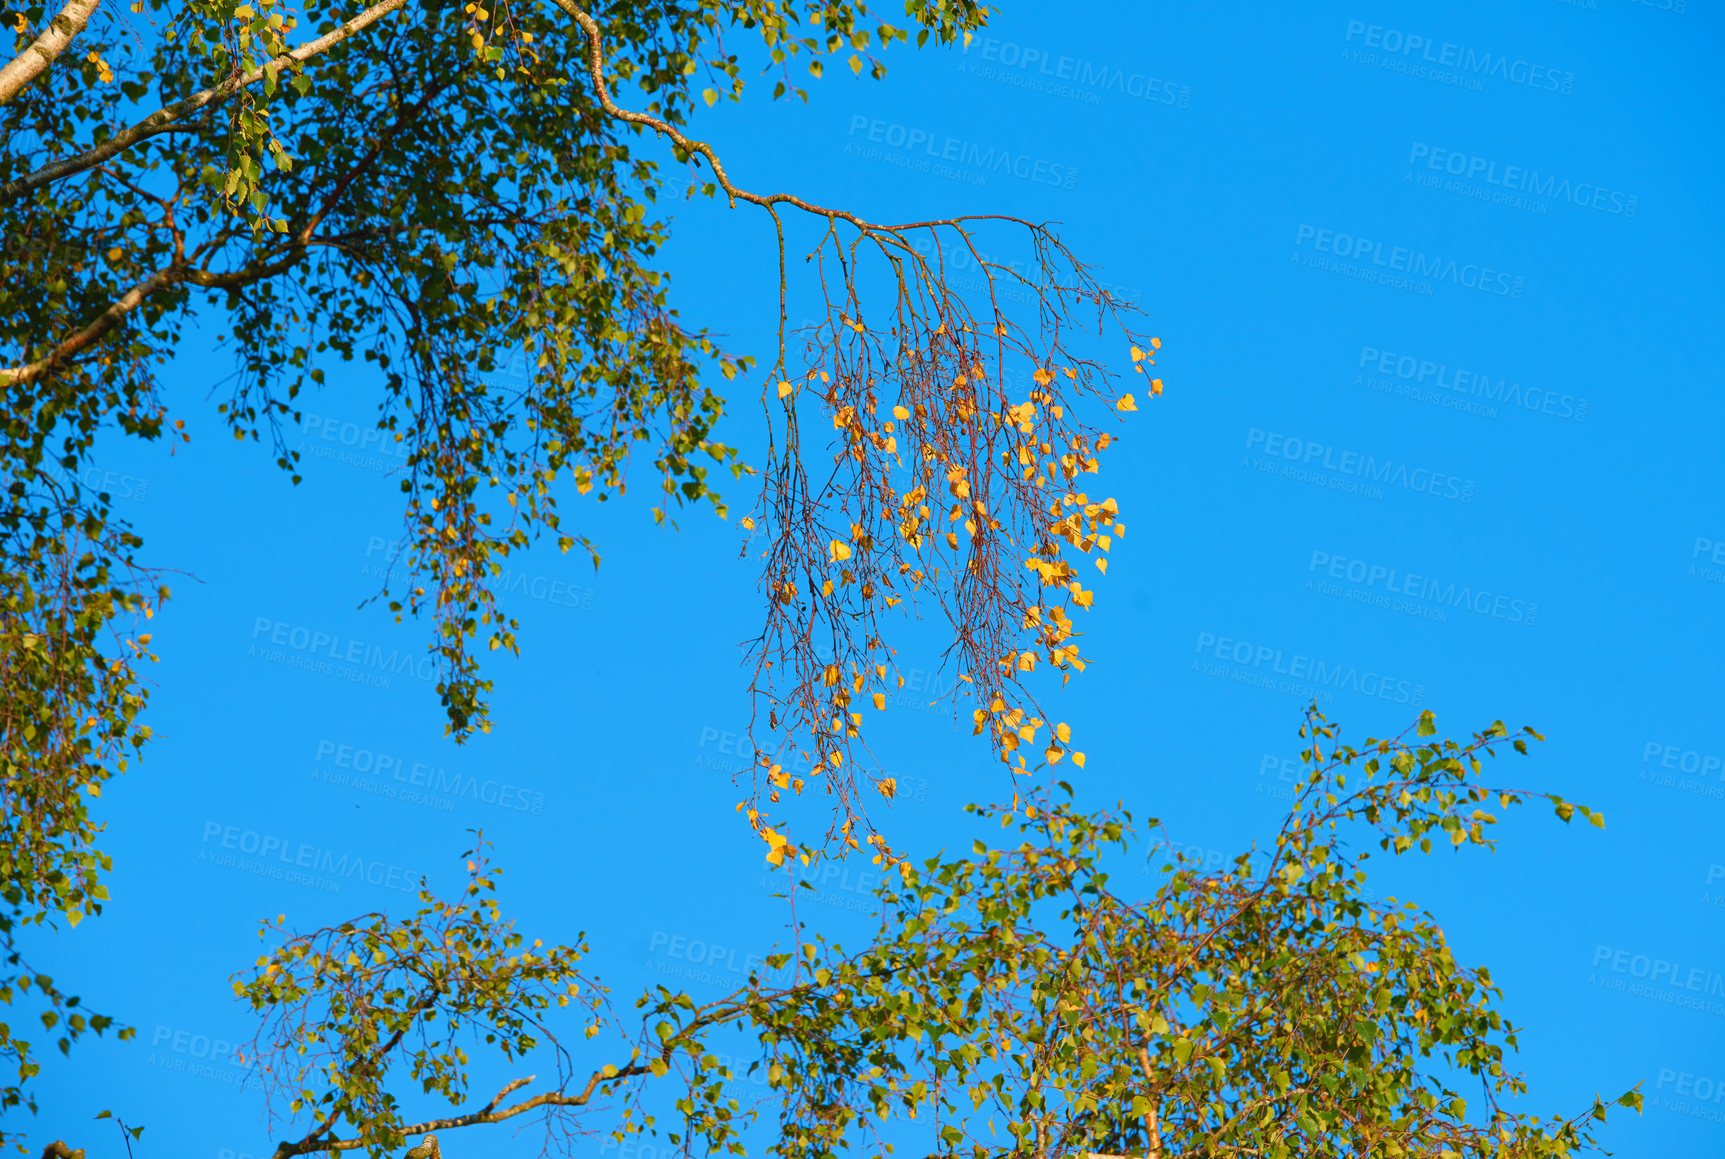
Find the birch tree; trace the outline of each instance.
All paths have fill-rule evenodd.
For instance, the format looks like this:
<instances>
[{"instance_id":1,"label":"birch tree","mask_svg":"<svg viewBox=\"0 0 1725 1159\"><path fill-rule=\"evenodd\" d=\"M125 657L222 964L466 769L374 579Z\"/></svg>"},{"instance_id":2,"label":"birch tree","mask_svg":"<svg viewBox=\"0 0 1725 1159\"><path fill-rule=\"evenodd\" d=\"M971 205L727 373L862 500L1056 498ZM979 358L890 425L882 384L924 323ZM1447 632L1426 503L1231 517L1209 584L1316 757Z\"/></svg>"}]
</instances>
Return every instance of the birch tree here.
<instances>
[{"instance_id":1,"label":"birch tree","mask_svg":"<svg viewBox=\"0 0 1725 1159\"><path fill-rule=\"evenodd\" d=\"M901 17L846 0L389 0L363 7L321 0L75 0L0 6L13 43L0 77L0 684L0 871L9 908L0 925L18 985L67 1010L68 994L17 957L14 930L99 912L108 868L91 800L148 745L150 621L171 592L139 536L85 471L98 437L163 442L190 438L160 384L181 345L214 333L236 371L217 408L228 433L257 445L297 482L306 468L288 437L310 392L369 391L381 437L399 452L404 547L380 596L391 613L425 623L449 731L458 741L490 728L484 654L523 646L495 583L511 555L542 539L599 558L567 504L620 498L632 481L661 521L682 504L728 513L719 484L746 486L765 613L752 653L754 763L738 777L738 808L776 859L868 846L886 864L898 856L869 816L897 787L867 756L864 710L895 689L893 631L924 603L950 626L951 658L975 730L1011 769L1084 758L1033 695L1082 667L1076 619L1094 598L1077 566L1124 534L1118 504L1083 489L1114 436L1095 425L1161 391L1148 339L1046 225L1004 217L949 217L894 223L735 179L694 126L707 107L770 87L770 99L798 99L829 65L879 78L894 47L950 47L984 26L989 10L971 0L906 0ZM749 216L779 293L760 307L777 337L766 351L729 351L671 303L666 203L704 195ZM766 451L749 465L717 433L733 386L762 400ZM531 369L525 390L495 385L498 353L521 350ZM983 272L982 289L958 293L946 275L959 254ZM990 235L1014 235L1033 262L993 262ZM815 326L788 333L791 304L815 303ZM28 1043L8 1036L23 1079L37 1066ZM1073 338L1096 331L1117 355L1110 362ZM56 1032L105 1028L73 1011ZM821 805L789 819L805 788ZM1110 365L1144 378L1116 385Z\"/></svg>"}]
</instances>

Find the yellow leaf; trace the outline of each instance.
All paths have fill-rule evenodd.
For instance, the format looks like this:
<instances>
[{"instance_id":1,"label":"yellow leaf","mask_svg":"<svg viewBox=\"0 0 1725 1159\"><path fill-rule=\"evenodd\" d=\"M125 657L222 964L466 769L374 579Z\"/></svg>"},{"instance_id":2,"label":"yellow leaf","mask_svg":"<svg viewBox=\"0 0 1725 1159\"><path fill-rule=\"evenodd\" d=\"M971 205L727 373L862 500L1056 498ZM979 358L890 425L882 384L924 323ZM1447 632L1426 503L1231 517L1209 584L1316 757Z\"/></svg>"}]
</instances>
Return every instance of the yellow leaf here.
<instances>
[{"instance_id":1,"label":"yellow leaf","mask_svg":"<svg viewBox=\"0 0 1725 1159\"><path fill-rule=\"evenodd\" d=\"M741 521L741 526L745 529L751 530L755 527L755 523L751 517L744 517Z\"/></svg>"},{"instance_id":2,"label":"yellow leaf","mask_svg":"<svg viewBox=\"0 0 1725 1159\"><path fill-rule=\"evenodd\" d=\"M1081 768L1085 766L1085 754L1078 752L1073 752L1072 757L1074 764Z\"/></svg>"},{"instance_id":3,"label":"yellow leaf","mask_svg":"<svg viewBox=\"0 0 1725 1159\"><path fill-rule=\"evenodd\" d=\"M877 783L877 787L883 796L890 800L893 798L896 792L896 782L895 778L888 777Z\"/></svg>"},{"instance_id":4,"label":"yellow leaf","mask_svg":"<svg viewBox=\"0 0 1725 1159\"><path fill-rule=\"evenodd\" d=\"M829 552L833 560L842 562L849 559L852 554L852 550L848 545L837 539L833 539L829 546Z\"/></svg>"},{"instance_id":5,"label":"yellow leaf","mask_svg":"<svg viewBox=\"0 0 1725 1159\"><path fill-rule=\"evenodd\" d=\"M1153 379L1151 383L1152 389L1152 393L1156 395L1161 395L1163 388L1163 382L1159 379Z\"/></svg>"},{"instance_id":6,"label":"yellow leaf","mask_svg":"<svg viewBox=\"0 0 1725 1159\"><path fill-rule=\"evenodd\" d=\"M884 710L885 706L885 697L883 693L876 692L873 696L873 702L877 710Z\"/></svg>"},{"instance_id":7,"label":"yellow leaf","mask_svg":"<svg viewBox=\"0 0 1725 1159\"><path fill-rule=\"evenodd\" d=\"M783 398L790 394L794 389L793 384L788 381L781 381L778 385L777 391L778 397Z\"/></svg>"},{"instance_id":8,"label":"yellow leaf","mask_svg":"<svg viewBox=\"0 0 1725 1159\"><path fill-rule=\"evenodd\" d=\"M1120 399L1115 405L1117 410L1124 412L1136 411L1137 407L1134 399L1131 394L1127 394Z\"/></svg>"},{"instance_id":9,"label":"yellow leaf","mask_svg":"<svg viewBox=\"0 0 1725 1159\"><path fill-rule=\"evenodd\" d=\"M902 421L907 420L910 416L910 412L901 405L898 405L893 408L893 413L896 419Z\"/></svg>"}]
</instances>

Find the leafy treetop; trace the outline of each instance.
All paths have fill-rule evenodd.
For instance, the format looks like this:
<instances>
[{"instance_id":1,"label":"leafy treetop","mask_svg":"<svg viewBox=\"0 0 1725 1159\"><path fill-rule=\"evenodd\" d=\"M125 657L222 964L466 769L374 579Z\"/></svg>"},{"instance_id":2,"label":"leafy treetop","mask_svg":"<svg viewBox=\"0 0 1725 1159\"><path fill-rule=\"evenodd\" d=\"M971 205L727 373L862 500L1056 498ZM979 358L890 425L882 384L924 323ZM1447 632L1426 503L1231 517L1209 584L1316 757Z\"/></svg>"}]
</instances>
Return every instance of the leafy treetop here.
<instances>
[{"instance_id":1,"label":"leafy treetop","mask_svg":"<svg viewBox=\"0 0 1725 1159\"><path fill-rule=\"evenodd\" d=\"M1409 733L1352 748L1312 709L1300 796L1272 844L1210 871L1186 856L1167 857L1149 898L1122 897L1109 872L1134 835L1130 813L1078 811L1066 786L973 813L1018 834L1005 845L912 863L880 890L881 930L857 953L808 932L731 995L705 1003L661 985L642 994L638 1030L610 1011L602 987L573 968L585 946L532 948L498 914L491 868L472 859L466 895L451 905L423 893L420 912L399 924L377 915L304 936L265 927L275 945L234 988L265 1020L257 1055L269 1080L291 1095L294 1130L274 1155L361 1150L376 1157L424 1136L540 1112L550 1143L601 1130L615 1140L650 1132L691 1154L748 1153L751 1124L769 1128L764 1151L781 1159L835 1159L849 1149L884 1156L909 1133L915 1153L954 1158L1064 1159L1070 1156L1335 1156L1536 1159L1589 1152L1608 1108L1599 1098L1578 1114L1541 1118L1511 1109L1527 1084L1505 1064L1518 1039L1487 969L1460 964L1430 913L1365 891L1371 856L1493 843L1494 814L1538 795L1486 782L1483 763L1507 743L1523 753L1531 728L1512 736L1500 721L1464 742L1437 739L1429 711ZM456 1040L458 1026L477 1030L511 1062L536 1049L556 1059L556 1088L510 1103L523 1078L474 1111L414 1122L386 1091L401 1067L416 1086L457 1106L468 1097L467 1056ZM771 1094L766 1109L737 1099L737 1072L716 1051L718 1032L730 1027L752 1038ZM595 1060L577 1067L548 1016L568 1004ZM1559 817L1598 815L1549 795ZM1479 1081L1473 1106L1454 1082ZM1640 1109L1638 1090L1616 1101Z\"/></svg>"}]
</instances>

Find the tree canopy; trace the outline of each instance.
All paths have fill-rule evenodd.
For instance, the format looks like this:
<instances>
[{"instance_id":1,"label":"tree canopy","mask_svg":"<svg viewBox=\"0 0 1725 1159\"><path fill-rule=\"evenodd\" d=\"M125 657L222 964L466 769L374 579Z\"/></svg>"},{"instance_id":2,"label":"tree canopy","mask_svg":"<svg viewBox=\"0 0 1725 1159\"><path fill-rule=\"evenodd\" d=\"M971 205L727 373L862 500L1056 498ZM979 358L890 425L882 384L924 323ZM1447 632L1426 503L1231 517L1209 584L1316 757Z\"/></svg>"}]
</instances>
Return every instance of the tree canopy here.
<instances>
[{"instance_id":1,"label":"tree canopy","mask_svg":"<svg viewBox=\"0 0 1725 1159\"><path fill-rule=\"evenodd\" d=\"M624 1019L580 965L588 947L531 942L502 915L486 845L475 844L464 894L300 934L266 926L263 956L234 986L264 1023L256 1046L291 1131L275 1153L438 1151L437 1133L543 1111L551 1131L658 1132L688 1150L739 1152L759 1112L738 1103L712 1039L729 1028L754 1038L775 1106L773 1155L823 1159L906 1128L926 1155L1564 1155L1588 1146L1603 1103L1566 1117L1527 1118L1499 1102L1525 1089L1503 1063L1516 1038L1486 971L1456 963L1431 916L1365 897L1363 861L1342 834L1370 829L1384 851L1487 843L1490 798L1507 808L1529 794L1481 785L1481 759L1512 739L1499 723L1464 744L1398 739L1348 749L1314 716L1303 797L1273 846L1209 873L1176 857L1150 899L1121 897L1107 867L1132 834L1130 815L1080 810L1051 779L1085 757L1034 691L1084 668L1076 616L1094 601L1077 568L1125 533L1119 504L1084 489L1116 437L1098 424L1161 392L1151 339L1047 225L991 215L886 223L789 193L754 193L692 129L703 107L739 98L760 65L781 99L834 58L879 78L896 42L951 46L984 26L989 10L968 0L908 0L898 25L861 3L808 0L550 0L387 0L356 12L315 0L137 0L127 11L71 0L5 8L13 53L0 72L0 465L0 789L0 936L9 959L0 1001L33 999L56 1046L115 1027L24 961L15 934L101 912L110 867L90 801L147 746L149 621L171 593L137 533L82 473L99 437L186 439L160 380L195 324L219 331L237 370L219 412L234 438L263 445L297 482L302 464L283 434L310 391L349 388L343 365L366 367L383 437L400 446L404 546L382 595L394 616L426 621L449 733L459 740L490 729L485 653L524 646L495 582L511 555L542 539L600 556L561 503L623 497L636 459L662 522L681 504L729 511L721 480L758 487L741 521L759 552L764 624L750 654L756 713L738 806L777 863L860 849L890 867L878 937L852 953L815 935L717 1003L656 988ZM1020 833L1016 845L912 862L869 822L868 804L897 790L868 760L863 711L893 691L894 628L922 603L944 616L974 729L1022 786L1012 802L976 813ZM776 347L763 358L727 349L675 307L664 252L672 196L705 196L759 214L764 260L777 266ZM463 1033L476 1030L508 1060L551 1058L558 1074L537 1094L523 1077L473 1111ZM763 402L765 455L750 464L718 435L737 381ZM0 1047L18 1065L0 1100L29 1106L39 1051L3 1026ZM987 259L978 235L1020 230L1036 257L1024 270ZM531 371L523 390L496 385L497 352L522 349ZM786 818L805 787L825 794L827 828ZM410 1121L403 1090L447 1100L451 1116ZM985 273L982 291L957 292L946 274L958 253ZM1471 1113L1452 1085L1460 1073L1483 1080L1486 1106ZM790 304L818 298L817 323L793 333ZM1094 330L1117 352L1112 363L1077 338ZM1145 378L1122 388L1111 364Z\"/></svg>"},{"instance_id":2,"label":"tree canopy","mask_svg":"<svg viewBox=\"0 0 1725 1159\"><path fill-rule=\"evenodd\" d=\"M1430 711L1403 735L1351 746L1313 709L1297 801L1275 837L1218 869L1150 848L1161 879L1148 897L1132 897L1115 884L1136 831L1130 811L1082 810L1065 783L972 814L1012 832L1003 843L907 862L879 888L880 932L852 952L807 929L733 993L705 1002L660 984L637 999L638 1019L613 1011L606 988L579 968L587 943L546 946L501 917L496 871L482 848L467 853L468 886L454 902L422 889L420 909L404 920L376 913L301 935L266 923L264 952L233 988L263 1020L253 1053L288 1131L273 1156L358 1151L377 1157L444 1133L542 1113L549 1142L653 1134L687 1155L748 1154L751 1126L766 1126L765 1152L783 1159L833 1159L847 1152L1037 1159L1091 1155L1549 1157L1589 1151L1606 1102L1547 1117L1512 1107L1528 1086L1508 1064L1519 1037L1487 968L1458 962L1433 914L1367 889L1370 858L1474 845L1492 849L1497 813L1544 795L1561 819L1599 816L1560 797L1497 784L1485 762L1539 734L1494 723L1465 741L1440 740ZM464 1040L474 1032L510 1063L553 1060L557 1074L535 1094L522 1076L474 1110ZM451 1105L449 1116L410 1120L400 1099L410 1087ZM767 1097L744 1105L737 1080L764 1072ZM719 1041L723 1030L750 1040L741 1048ZM1638 1090L1615 1101L1639 1109Z\"/></svg>"},{"instance_id":3,"label":"tree canopy","mask_svg":"<svg viewBox=\"0 0 1725 1159\"><path fill-rule=\"evenodd\" d=\"M1022 744L1060 759L1068 735L1045 721L1024 680L1039 664L1068 672L1082 666L1071 611L1092 601L1069 557L1108 550L1119 508L1078 488L1112 438L1092 426L1097 402L1135 410L1102 366L1066 345L1086 309L1115 334L1141 374L1156 343L1133 337L1118 305L1044 225L987 216L884 225L789 194L756 195L733 182L713 148L685 131L702 106L743 97L746 73L765 63L777 98L803 94L795 74L837 54L878 77L895 41L950 45L983 25L988 11L966 0L910 0L896 26L861 4L736 2L454 5L389 0L353 14L334 6L143 0L126 13L77 1L7 10L16 56L0 76L0 227L15 240L0 287L0 457L9 491L0 512L0 675L17 694L0 725L9 785L36 807L8 812L8 855L27 918L95 912L102 887L84 800L148 741L145 620L171 593L106 494L79 481L100 430L147 440L187 437L158 383L193 320L217 330L237 369L221 412L234 437L268 443L297 481L300 457L283 439L302 399L345 362L372 369L382 437L400 446L404 546L383 592L390 610L429 621L449 731L459 739L489 727L482 654L519 644L494 582L510 554L543 537L599 555L558 506L571 492L600 502L625 492L630 460L646 455L666 505L701 502L726 513L713 470L754 479L766 620L755 654L758 763L741 779L745 815L779 856L792 844L775 806L805 783L783 771L794 752L834 797L830 843L875 839L866 804L896 787L858 755L862 703L882 703L892 678L887 612L923 596L945 612L981 731L1004 759ZM687 192L763 211L763 259L779 265L778 349L761 376L769 435L765 460L748 466L714 432L727 407L712 383L757 373L752 357L727 351L670 305L664 204L672 180L648 147L655 140L695 177ZM1039 258L1029 272L984 259L975 232L1025 230ZM790 285L785 255L799 220L812 232L818 286ZM985 272L986 291L969 299L947 286L947 257L961 249ZM489 382L499 352L519 349L532 367L525 390ZM787 300L820 294L823 321L787 338ZM1000 281L1028 290L1033 307L1013 313Z\"/></svg>"}]
</instances>

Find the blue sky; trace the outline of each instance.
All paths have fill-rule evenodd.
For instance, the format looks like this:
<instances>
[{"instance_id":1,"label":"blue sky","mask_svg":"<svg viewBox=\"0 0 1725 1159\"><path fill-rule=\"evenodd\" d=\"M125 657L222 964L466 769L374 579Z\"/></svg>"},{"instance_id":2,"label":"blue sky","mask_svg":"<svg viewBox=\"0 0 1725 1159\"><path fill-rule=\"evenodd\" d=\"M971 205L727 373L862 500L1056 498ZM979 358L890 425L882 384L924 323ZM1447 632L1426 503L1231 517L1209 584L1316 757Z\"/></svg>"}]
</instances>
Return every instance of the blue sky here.
<instances>
[{"instance_id":1,"label":"blue sky","mask_svg":"<svg viewBox=\"0 0 1725 1159\"><path fill-rule=\"evenodd\" d=\"M884 84L833 69L802 104L721 105L698 124L744 187L794 192L884 221L992 211L1057 222L1068 245L1142 308L1167 392L1125 423L1096 490L1118 496L1129 526L1083 627L1094 665L1056 700L1090 754L1079 797L1158 816L1181 845L1230 855L1275 832L1311 665L1357 671L1324 707L1354 737L1398 730L1430 707L1446 732L1531 723L1551 739L1504 773L1603 810L1603 833L1528 809L1503 826L1501 850L1397 867L1395 886L1439 915L1462 961L1490 966L1522 1035L1529 1110L1573 1112L1642 1081L1647 1113L1619 1116L1607 1144L1629 1158L1725 1152L1725 679L1725 514L1722 481L1720 146L1725 22L1709 2L1319 3L1277 8L1221 3L1006 7L966 51L891 52ZM431 683L397 672L383 688L289 667L263 645L296 631L410 651L426 638L365 599L401 522L388 463L360 443L376 388L359 370L305 400L306 483L293 489L260 449L223 438L209 390L226 370L204 334L189 334L171 394L194 439L179 449L103 446L97 466L177 591L156 627L155 747L104 798L115 869L111 912L43 950L90 1002L140 1027L136 1044L88 1046L44 1075L42 1128L103 1149L116 1142L75 1124L104 1106L148 1127L140 1150L210 1159L269 1151L255 1094L193 1047L251 1036L224 979L255 956L254 922L284 911L301 927L412 901L397 885L423 872L453 887L467 828L482 826L506 869L505 899L534 935L592 939L592 966L622 997L679 970L697 987L784 937L785 921L726 774L748 712L740 649L761 615L736 525L690 510L676 532L652 525L645 501L566 507L605 565L540 549L523 560L523 657L494 665L496 729L462 750L445 741ZM775 313L771 234L764 216L694 202L675 206L674 295L685 316L765 355ZM962 804L1002 790L986 753L947 714L897 711L879 752L909 790L881 823L915 849L964 846ZM229 832L364 857L381 883L307 884L243 872L221 858ZM803 916L854 942L866 929L862 868L828 881ZM724 438L758 447L750 385L736 384ZM499 1131L461 1146L529 1156L538 1136ZM939 669L933 633L911 632L906 668ZM992 148L1014 163L990 169L965 161Z\"/></svg>"}]
</instances>

